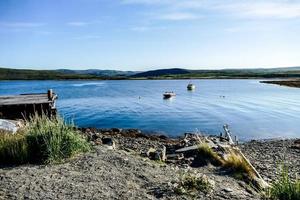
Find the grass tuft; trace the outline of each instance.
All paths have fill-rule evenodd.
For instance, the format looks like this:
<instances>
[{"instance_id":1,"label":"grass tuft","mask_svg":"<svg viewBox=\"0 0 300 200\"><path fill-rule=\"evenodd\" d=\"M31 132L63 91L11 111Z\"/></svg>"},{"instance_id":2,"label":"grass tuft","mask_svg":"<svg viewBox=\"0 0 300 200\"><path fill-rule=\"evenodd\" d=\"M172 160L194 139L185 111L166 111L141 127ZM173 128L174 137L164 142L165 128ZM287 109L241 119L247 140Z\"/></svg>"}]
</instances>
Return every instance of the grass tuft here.
<instances>
[{"instance_id":1,"label":"grass tuft","mask_svg":"<svg viewBox=\"0 0 300 200\"><path fill-rule=\"evenodd\" d=\"M28 159L28 154L27 150L28 146L24 134L20 133L13 134L9 133L1 132L0 135L0 163L3 164L20 164L26 162Z\"/></svg>"},{"instance_id":2,"label":"grass tuft","mask_svg":"<svg viewBox=\"0 0 300 200\"><path fill-rule=\"evenodd\" d=\"M289 178L288 171L287 167L283 166L282 165L282 170L280 178L275 182L273 183L267 193L269 194L267 195L269 199L278 200L300 200L300 180L298 179L297 179L294 181L293 181Z\"/></svg>"},{"instance_id":3,"label":"grass tuft","mask_svg":"<svg viewBox=\"0 0 300 200\"><path fill-rule=\"evenodd\" d=\"M27 121L24 129L21 133L13 134L0 134L0 159L1 163L6 164L38 163L54 163L62 161L62 160L73 156L78 153L87 151L91 148L88 143L75 129L73 125L68 125L61 117L55 117L49 118L45 115L39 116L35 115Z\"/></svg>"},{"instance_id":4,"label":"grass tuft","mask_svg":"<svg viewBox=\"0 0 300 200\"><path fill-rule=\"evenodd\" d=\"M215 165L222 165L223 163L223 161L217 153L213 151L211 147L207 144L205 143L201 143L198 148L198 160L203 163L208 164L207 162L208 162Z\"/></svg>"},{"instance_id":5,"label":"grass tuft","mask_svg":"<svg viewBox=\"0 0 300 200\"><path fill-rule=\"evenodd\" d=\"M196 175L190 174L186 174L182 176L181 179L175 188L175 192L178 194L193 194L191 193L196 192L200 191L206 194L212 191L214 187L214 186L205 175L197 174Z\"/></svg>"},{"instance_id":6,"label":"grass tuft","mask_svg":"<svg viewBox=\"0 0 300 200\"><path fill-rule=\"evenodd\" d=\"M209 163L213 164L217 166L221 166L226 169L233 173L234 177L238 178L239 179L251 179L255 176L253 171L245 159L240 155L233 150L228 150L227 154L227 157L223 158L214 151L209 145L205 143L201 143L199 146L198 151L197 161L203 164L207 164Z\"/></svg>"},{"instance_id":7,"label":"grass tuft","mask_svg":"<svg viewBox=\"0 0 300 200\"><path fill-rule=\"evenodd\" d=\"M227 158L223 164L223 167L229 169L233 174L236 178L241 179L248 178L252 179L255 176L250 166L249 165L242 156L239 155L234 152L230 152L229 156Z\"/></svg>"}]
</instances>

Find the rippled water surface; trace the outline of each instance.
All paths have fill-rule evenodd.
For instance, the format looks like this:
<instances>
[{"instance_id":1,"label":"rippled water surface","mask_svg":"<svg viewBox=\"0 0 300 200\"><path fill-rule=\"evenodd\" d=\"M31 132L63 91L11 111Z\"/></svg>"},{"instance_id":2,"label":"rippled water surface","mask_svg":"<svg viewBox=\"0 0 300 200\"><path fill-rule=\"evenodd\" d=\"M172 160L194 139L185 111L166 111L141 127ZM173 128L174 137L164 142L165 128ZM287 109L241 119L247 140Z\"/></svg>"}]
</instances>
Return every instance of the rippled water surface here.
<instances>
[{"instance_id":1,"label":"rippled water surface","mask_svg":"<svg viewBox=\"0 0 300 200\"><path fill-rule=\"evenodd\" d=\"M192 92L186 90L187 80L124 80L120 81L0 81L0 95L40 92L44 92L51 87L59 96L57 106L60 113L67 118L73 119L78 126L107 127L137 128L147 131L162 132L169 135L179 135L185 132L198 130L205 133L218 134L222 129L222 124L229 124L232 132L243 140L259 138L290 137L300 137L300 89L263 84L259 83L259 80L193 80L197 88ZM174 91L178 95L174 98L169 100L163 100L162 95L166 91Z\"/></svg>"}]
</instances>

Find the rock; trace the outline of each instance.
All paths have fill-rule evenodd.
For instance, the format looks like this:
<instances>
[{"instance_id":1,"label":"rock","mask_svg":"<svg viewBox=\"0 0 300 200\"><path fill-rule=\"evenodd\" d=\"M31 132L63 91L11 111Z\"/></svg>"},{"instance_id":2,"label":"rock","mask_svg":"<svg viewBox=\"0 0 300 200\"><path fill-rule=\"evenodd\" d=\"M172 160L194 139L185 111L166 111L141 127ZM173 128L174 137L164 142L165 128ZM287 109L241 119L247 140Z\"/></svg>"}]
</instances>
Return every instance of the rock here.
<instances>
[{"instance_id":1,"label":"rock","mask_svg":"<svg viewBox=\"0 0 300 200\"><path fill-rule=\"evenodd\" d=\"M157 152L157 150L151 147L147 152L146 154L149 159L154 160L161 160L160 154Z\"/></svg>"},{"instance_id":2,"label":"rock","mask_svg":"<svg viewBox=\"0 0 300 200\"><path fill-rule=\"evenodd\" d=\"M111 128L111 131L114 133L121 133L122 131L122 129L118 128Z\"/></svg>"},{"instance_id":3,"label":"rock","mask_svg":"<svg viewBox=\"0 0 300 200\"><path fill-rule=\"evenodd\" d=\"M112 138L102 138L102 144L107 145L109 145L107 146L111 149L115 149L115 143Z\"/></svg>"},{"instance_id":4,"label":"rock","mask_svg":"<svg viewBox=\"0 0 300 200\"><path fill-rule=\"evenodd\" d=\"M99 138L97 134L95 132L94 134L90 134L90 140L95 141Z\"/></svg>"},{"instance_id":5,"label":"rock","mask_svg":"<svg viewBox=\"0 0 300 200\"><path fill-rule=\"evenodd\" d=\"M166 161L166 148L164 145L163 150L157 150L151 147L147 152L146 155L152 160Z\"/></svg>"},{"instance_id":6,"label":"rock","mask_svg":"<svg viewBox=\"0 0 300 200\"><path fill-rule=\"evenodd\" d=\"M20 122L12 120L8 120L0 119L0 130L2 130L8 132L13 133L13 134L17 132L17 130L23 125Z\"/></svg>"},{"instance_id":7,"label":"rock","mask_svg":"<svg viewBox=\"0 0 300 200\"><path fill-rule=\"evenodd\" d=\"M101 141L98 137L96 140L93 140L95 145L101 145L102 143L102 139Z\"/></svg>"},{"instance_id":8,"label":"rock","mask_svg":"<svg viewBox=\"0 0 300 200\"><path fill-rule=\"evenodd\" d=\"M300 149L300 144L295 144L290 147L293 149Z\"/></svg>"},{"instance_id":9,"label":"rock","mask_svg":"<svg viewBox=\"0 0 300 200\"><path fill-rule=\"evenodd\" d=\"M151 147L147 152L146 154L149 158L150 156L150 154L156 152L156 149L155 149Z\"/></svg>"},{"instance_id":10,"label":"rock","mask_svg":"<svg viewBox=\"0 0 300 200\"><path fill-rule=\"evenodd\" d=\"M108 145L113 145L113 139L111 138L102 138L102 143Z\"/></svg>"},{"instance_id":11,"label":"rock","mask_svg":"<svg viewBox=\"0 0 300 200\"><path fill-rule=\"evenodd\" d=\"M167 140L168 138L168 137L164 135L160 135L158 136L160 139Z\"/></svg>"},{"instance_id":12,"label":"rock","mask_svg":"<svg viewBox=\"0 0 300 200\"><path fill-rule=\"evenodd\" d=\"M295 139L293 146L292 144L291 148L296 149L300 149L300 139L296 140Z\"/></svg>"},{"instance_id":13,"label":"rock","mask_svg":"<svg viewBox=\"0 0 300 200\"><path fill-rule=\"evenodd\" d=\"M123 136L128 137L134 138L142 136L141 135L141 131L137 129L124 129L126 130L122 130L121 132Z\"/></svg>"},{"instance_id":14,"label":"rock","mask_svg":"<svg viewBox=\"0 0 300 200\"><path fill-rule=\"evenodd\" d=\"M228 193L230 193L234 191L230 188L225 188L222 190Z\"/></svg>"}]
</instances>

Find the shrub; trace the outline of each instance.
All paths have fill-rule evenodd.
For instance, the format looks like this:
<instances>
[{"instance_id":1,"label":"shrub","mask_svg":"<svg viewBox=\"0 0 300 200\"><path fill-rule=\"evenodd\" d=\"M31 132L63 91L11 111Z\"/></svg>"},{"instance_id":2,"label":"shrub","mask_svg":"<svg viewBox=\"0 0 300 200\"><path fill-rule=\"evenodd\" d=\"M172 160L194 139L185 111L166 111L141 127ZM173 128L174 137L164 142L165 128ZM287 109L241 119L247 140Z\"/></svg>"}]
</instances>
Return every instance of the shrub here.
<instances>
[{"instance_id":1,"label":"shrub","mask_svg":"<svg viewBox=\"0 0 300 200\"><path fill-rule=\"evenodd\" d=\"M280 178L275 182L272 184L268 192L268 197L269 199L280 200L300 200L300 180L298 179L297 179L294 181L292 181L289 177L287 168L283 166Z\"/></svg>"},{"instance_id":2,"label":"shrub","mask_svg":"<svg viewBox=\"0 0 300 200\"><path fill-rule=\"evenodd\" d=\"M40 116L35 115L26 121L26 125L22 133L12 134L1 134L0 141L0 161L6 161L2 163L10 164L33 163L53 163L62 161L63 159L71 157L78 153L87 151L90 147L87 141L81 137L81 136L75 129L73 125L69 125L64 122L62 118L56 117L49 118L45 115Z\"/></svg>"}]
</instances>

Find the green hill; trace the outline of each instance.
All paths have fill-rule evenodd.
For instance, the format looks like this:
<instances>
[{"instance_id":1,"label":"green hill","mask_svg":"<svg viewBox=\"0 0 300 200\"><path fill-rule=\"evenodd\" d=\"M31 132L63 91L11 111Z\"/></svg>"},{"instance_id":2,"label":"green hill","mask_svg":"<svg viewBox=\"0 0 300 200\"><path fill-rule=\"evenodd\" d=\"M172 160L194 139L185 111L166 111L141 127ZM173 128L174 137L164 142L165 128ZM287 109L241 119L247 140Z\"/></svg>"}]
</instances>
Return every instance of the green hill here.
<instances>
[{"instance_id":1,"label":"green hill","mask_svg":"<svg viewBox=\"0 0 300 200\"><path fill-rule=\"evenodd\" d=\"M134 78L162 79L168 78L171 79L178 79L201 78L296 78L300 77L300 67L291 67L289 68L277 68L265 69L261 68L255 69L232 69L210 70L197 70L177 69L179 68L173 69L164 69L154 70L146 72L138 73L132 76Z\"/></svg>"},{"instance_id":2,"label":"green hill","mask_svg":"<svg viewBox=\"0 0 300 200\"><path fill-rule=\"evenodd\" d=\"M197 78L201 79L216 78L222 79L221 78L227 79L232 78L300 78L300 67L292 67L288 68L277 68L265 69L261 68L255 69L233 69L211 70L192 70L176 68L166 69L153 70L144 72L124 71L108 70L71 70L66 69L54 70L38 70L20 69L0 68L0 80L57 80L80 79L95 79L99 80L114 79L186 79Z\"/></svg>"},{"instance_id":3,"label":"green hill","mask_svg":"<svg viewBox=\"0 0 300 200\"><path fill-rule=\"evenodd\" d=\"M93 75L75 74L68 74L52 70L34 70L16 69L0 68L0 80L55 80L76 79L87 79L100 78L98 77Z\"/></svg>"}]
</instances>

